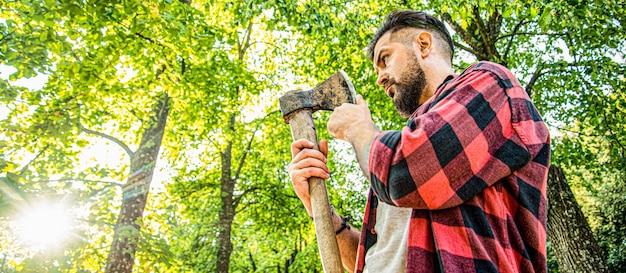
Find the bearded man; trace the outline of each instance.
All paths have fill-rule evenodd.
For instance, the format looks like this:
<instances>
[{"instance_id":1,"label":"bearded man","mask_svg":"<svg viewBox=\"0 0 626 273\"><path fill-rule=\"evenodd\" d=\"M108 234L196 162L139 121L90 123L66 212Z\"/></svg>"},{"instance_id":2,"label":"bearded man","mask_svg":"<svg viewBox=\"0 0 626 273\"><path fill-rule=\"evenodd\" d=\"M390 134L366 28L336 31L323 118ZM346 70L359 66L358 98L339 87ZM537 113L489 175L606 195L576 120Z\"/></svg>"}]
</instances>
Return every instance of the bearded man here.
<instances>
[{"instance_id":1,"label":"bearded man","mask_svg":"<svg viewBox=\"0 0 626 273\"><path fill-rule=\"evenodd\" d=\"M345 218L333 212L333 219L344 267L353 272L546 272L546 190L550 151L550 141L547 127L526 92L509 70L498 64L483 61L466 68L461 74L455 74L452 67L454 48L452 40L443 23L433 17L419 11L395 11L388 16L368 46L368 53L378 77L377 82L391 99L398 113L407 118L407 124L398 131L380 131L372 121L370 110L362 97L357 95L357 104L345 104L335 109L328 122L328 130L333 137L352 143L360 166L371 186L361 232L351 228ZM305 140L295 140L291 147L293 160L288 167L295 191L311 216L311 207L308 184L308 177L330 178L330 171L326 165L327 141L321 140L320 151L312 150L313 144Z\"/></svg>"}]
</instances>

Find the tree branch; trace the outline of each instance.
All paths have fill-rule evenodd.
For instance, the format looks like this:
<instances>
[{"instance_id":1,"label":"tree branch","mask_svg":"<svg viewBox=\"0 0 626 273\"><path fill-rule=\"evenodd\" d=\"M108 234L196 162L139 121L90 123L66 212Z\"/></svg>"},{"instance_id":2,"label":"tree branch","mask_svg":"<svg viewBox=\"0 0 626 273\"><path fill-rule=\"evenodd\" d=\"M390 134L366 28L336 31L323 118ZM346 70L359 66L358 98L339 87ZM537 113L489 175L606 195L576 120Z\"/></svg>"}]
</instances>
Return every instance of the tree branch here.
<instances>
[{"instance_id":1,"label":"tree branch","mask_svg":"<svg viewBox=\"0 0 626 273\"><path fill-rule=\"evenodd\" d=\"M255 135L258 130L258 124L257 127L254 132L249 141L245 151L241 158L235 175L234 180L237 181L239 177L246 158L251 149L251 146L253 142Z\"/></svg>"},{"instance_id":2,"label":"tree branch","mask_svg":"<svg viewBox=\"0 0 626 273\"><path fill-rule=\"evenodd\" d=\"M566 36L569 34L565 33L542 33L524 32L521 32L517 33L512 33L503 35L497 38L496 40L498 40L514 36L528 35L537 36Z\"/></svg>"},{"instance_id":3,"label":"tree branch","mask_svg":"<svg viewBox=\"0 0 626 273\"><path fill-rule=\"evenodd\" d=\"M157 69L155 76L156 81L157 80L160 79L160 75L164 73L166 71L167 67L165 64L162 64L161 68Z\"/></svg>"},{"instance_id":4,"label":"tree branch","mask_svg":"<svg viewBox=\"0 0 626 273\"><path fill-rule=\"evenodd\" d=\"M466 31L460 25L453 21L450 14L445 12L442 16L443 19L452 27L455 32L459 33L459 34L464 42L465 41L468 45L474 49L478 47L475 43L472 43L471 39L468 35Z\"/></svg>"},{"instance_id":5,"label":"tree branch","mask_svg":"<svg viewBox=\"0 0 626 273\"><path fill-rule=\"evenodd\" d=\"M495 42L496 42L500 39L505 38L509 36L511 36L511 38L508 43L504 54L504 60L508 59L508 55L512 46L514 43L514 41L513 36L514 36L518 34L517 32L521 27L521 26L525 24L525 19L522 19L514 28L512 33L510 34L501 36L496 38Z\"/></svg>"},{"instance_id":6,"label":"tree branch","mask_svg":"<svg viewBox=\"0 0 626 273\"><path fill-rule=\"evenodd\" d=\"M534 85L540 76L544 75L541 73L544 65L543 62L540 62L536 70L528 83L525 88L526 91L529 96L531 95L532 91L532 89Z\"/></svg>"},{"instance_id":7,"label":"tree branch","mask_svg":"<svg viewBox=\"0 0 626 273\"><path fill-rule=\"evenodd\" d=\"M151 43L157 44L161 45L160 44L155 42L154 40L150 38L145 36L138 32L135 32L134 34L139 37Z\"/></svg>"},{"instance_id":8,"label":"tree branch","mask_svg":"<svg viewBox=\"0 0 626 273\"><path fill-rule=\"evenodd\" d=\"M46 145L37 155L20 169L17 173L18 174L23 174L24 172L30 164L31 164L43 154L50 146L51 145Z\"/></svg>"},{"instance_id":9,"label":"tree branch","mask_svg":"<svg viewBox=\"0 0 626 273\"><path fill-rule=\"evenodd\" d=\"M116 187L116 186L121 188L122 185L119 184L115 185L113 185L117 183L110 183L112 184L108 184L102 188L93 192L90 194L88 199L90 199L101 193L106 190L112 187Z\"/></svg>"},{"instance_id":10,"label":"tree branch","mask_svg":"<svg viewBox=\"0 0 626 273\"><path fill-rule=\"evenodd\" d=\"M17 31L13 30L15 31L11 31L10 33L6 33L8 34L4 36L0 39L0 42L5 42L11 40L11 38L10 40L11 36Z\"/></svg>"},{"instance_id":11,"label":"tree branch","mask_svg":"<svg viewBox=\"0 0 626 273\"><path fill-rule=\"evenodd\" d=\"M251 44L250 45L250 40L252 32L253 23L252 20L251 20L248 25L246 32L245 39L243 44L242 53L240 57L240 60L242 60L246 51L247 51Z\"/></svg>"},{"instance_id":12,"label":"tree branch","mask_svg":"<svg viewBox=\"0 0 626 273\"><path fill-rule=\"evenodd\" d=\"M123 184L118 182L108 181L90 180L86 179L70 178L62 178L60 179L40 180L35 181L31 181L31 182L36 183L41 183L60 182L64 182L73 181L89 183L98 183L105 184L109 185L106 187L113 186L119 186L119 187L123 186Z\"/></svg>"},{"instance_id":13,"label":"tree branch","mask_svg":"<svg viewBox=\"0 0 626 273\"><path fill-rule=\"evenodd\" d=\"M475 56L477 56L477 53L471 48L457 42L454 42L454 44L456 47L466 51L470 53Z\"/></svg>"},{"instance_id":14,"label":"tree branch","mask_svg":"<svg viewBox=\"0 0 626 273\"><path fill-rule=\"evenodd\" d=\"M125 144L123 142L112 136L99 132L88 129L82 126L82 124L79 124L80 129L84 132L102 137L115 143L125 150L128 155L132 158L134 154L134 152Z\"/></svg>"},{"instance_id":15,"label":"tree branch","mask_svg":"<svg viewBox=\"0 0 626 273\"><path fill-rule=\"evenodd\" d=\"M234 197L233 204L233 208L236 210L239 204L243 197L249 193L256 191L262 188L258 187L253 187L248 189L247 189L241 194L235 198Z\"/></svg>"},{"instance_id":16,"label":"tree branch","mask_svg":"<svg viewBox=\"0 0 626 273\"><path fill-rule=\"evenodd\" d=\"M495 56L491 50L491 43L489 37L490 31L486 26L481 16L480 15L480 11L478 8L478 6L474 6L473 13L475 20L473 21L477 23L478 29L478 33L484 44L484 49L487 50L487 54L490 56Z\"/></svg>"}]
</instances>

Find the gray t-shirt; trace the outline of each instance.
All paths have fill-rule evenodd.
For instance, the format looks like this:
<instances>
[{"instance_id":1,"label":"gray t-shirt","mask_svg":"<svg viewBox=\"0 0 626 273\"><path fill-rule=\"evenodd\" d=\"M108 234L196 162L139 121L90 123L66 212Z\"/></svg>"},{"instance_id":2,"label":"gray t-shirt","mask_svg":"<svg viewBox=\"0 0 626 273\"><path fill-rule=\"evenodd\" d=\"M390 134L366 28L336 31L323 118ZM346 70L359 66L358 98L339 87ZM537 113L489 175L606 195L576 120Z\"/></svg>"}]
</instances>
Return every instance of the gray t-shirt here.
<instances>
[{"instance_id":1,"label":"gray t-shirt","mask_svg":"<svg viewBox=\"0 0 626 273\"><path fill-rule=\"evenodd\" d=\"M412 208L399 208L379 201L377 208L375 229L377 236L377 242L366 252L364 273L395 272L406 272L406 264L407 242L410 219Z\"/></svg>"}]
</instances>

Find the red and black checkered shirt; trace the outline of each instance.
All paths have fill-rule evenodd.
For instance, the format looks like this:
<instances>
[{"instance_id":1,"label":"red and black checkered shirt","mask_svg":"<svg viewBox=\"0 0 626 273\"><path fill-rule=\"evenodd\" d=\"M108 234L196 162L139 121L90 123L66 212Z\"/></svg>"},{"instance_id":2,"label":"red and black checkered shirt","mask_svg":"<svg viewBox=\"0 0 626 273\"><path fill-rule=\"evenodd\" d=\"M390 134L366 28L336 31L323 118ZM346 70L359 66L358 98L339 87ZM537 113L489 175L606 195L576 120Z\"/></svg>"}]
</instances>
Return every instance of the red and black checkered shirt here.
<instances>
[{"instance_id":1,"label":"red and black checkered shirt","mask_svg":"<svg viewBox=\"0 0 626 273\"><path fill-rule=\"evenodd\" d=\"M413 208L409 226L406 266L409 272L547 272L546 251L546 189L550 150L549 133L547 127L523 88L507 68L490 62L480 62L467 68L462 74L447 79L430 99L415 112L401 131L387 131L378 135L372 144L369 159L369 165L372 190L366 208L357 261L357 272L363 272L366 251L376 242L375 218L378 201L396 206Z\"/></svg>"}]
</instances>

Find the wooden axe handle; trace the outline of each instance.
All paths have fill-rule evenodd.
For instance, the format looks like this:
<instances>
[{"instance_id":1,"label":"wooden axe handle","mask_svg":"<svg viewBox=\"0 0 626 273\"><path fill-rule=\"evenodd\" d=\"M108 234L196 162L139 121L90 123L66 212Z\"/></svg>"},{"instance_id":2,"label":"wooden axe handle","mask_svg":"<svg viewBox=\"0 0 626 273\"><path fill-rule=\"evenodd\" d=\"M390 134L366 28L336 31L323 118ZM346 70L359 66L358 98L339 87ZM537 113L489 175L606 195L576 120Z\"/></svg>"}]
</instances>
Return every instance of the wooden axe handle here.
<instances>
[{"instance_id":1,"label":"wooden axe handle","mask_svg":"<svg viewBox=\"0 0 626 273\"><path fill-rule=\"evenodd\" d=\"M318 177L312 177L307 181L309 182L312 210L316 232L318 246L323 268L325 273L344 273L332 218L325 180ZM314 143L314 149L319 150L319 146L311 110L304 109L297 112L290 114L289 122L294 140L302 139L306 139Z\"/></svg>"}]
</instances>

